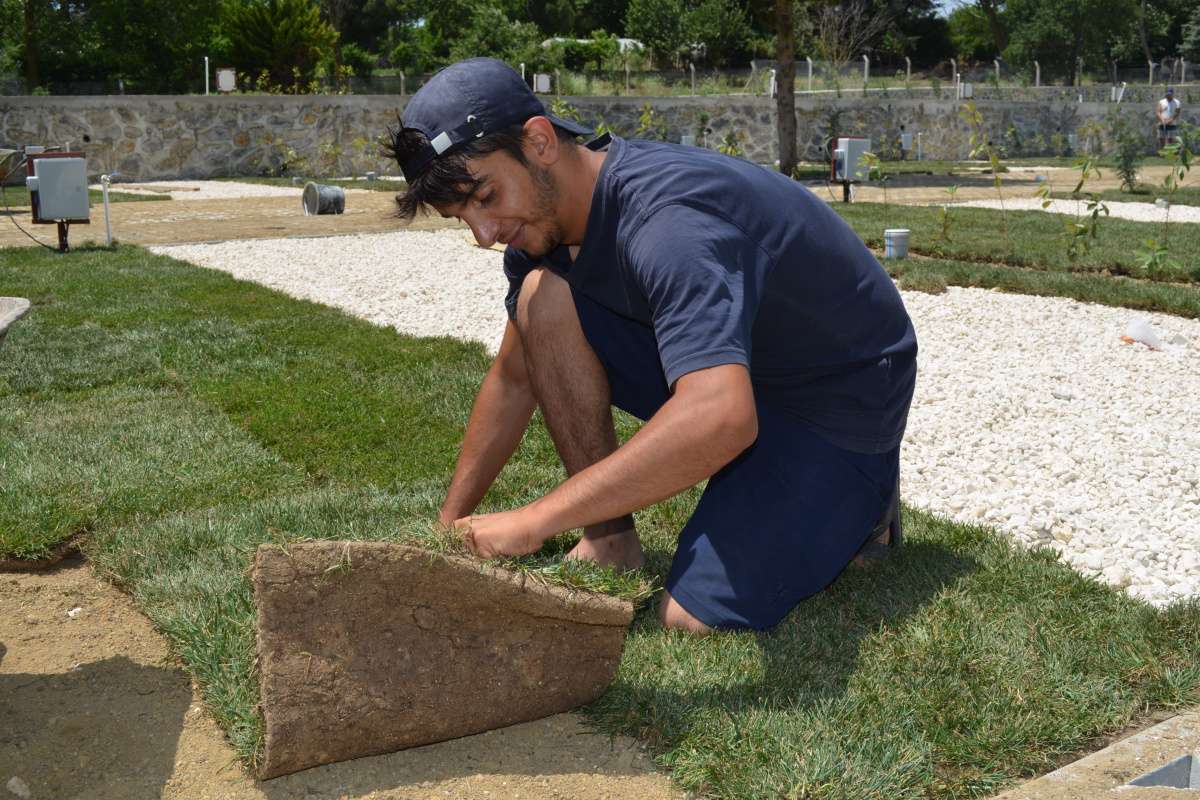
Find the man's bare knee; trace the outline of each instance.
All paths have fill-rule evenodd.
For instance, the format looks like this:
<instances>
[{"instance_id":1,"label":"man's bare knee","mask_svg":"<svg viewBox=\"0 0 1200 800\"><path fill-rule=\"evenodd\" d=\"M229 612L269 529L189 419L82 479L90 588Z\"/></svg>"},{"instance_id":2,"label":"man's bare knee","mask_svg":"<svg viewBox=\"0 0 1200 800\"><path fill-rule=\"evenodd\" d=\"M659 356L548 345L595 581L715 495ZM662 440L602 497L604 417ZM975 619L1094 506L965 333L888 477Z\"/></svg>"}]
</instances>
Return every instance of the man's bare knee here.
<instances>
[{"instance_id":1,"label":"man's bare knee","mask_svg":"<svg viewBox=\"0 0 1200 800\"><path fill-rule=\"evenodd\" d=\"M516 320L518 331L526 337L536 332L542 333L571 323L576 315L570 287L563 278L544 268L538 268L529 272L523 280L518 298ZM573 324L578 327L576 319Z\"/></svg>"}]
</instances>

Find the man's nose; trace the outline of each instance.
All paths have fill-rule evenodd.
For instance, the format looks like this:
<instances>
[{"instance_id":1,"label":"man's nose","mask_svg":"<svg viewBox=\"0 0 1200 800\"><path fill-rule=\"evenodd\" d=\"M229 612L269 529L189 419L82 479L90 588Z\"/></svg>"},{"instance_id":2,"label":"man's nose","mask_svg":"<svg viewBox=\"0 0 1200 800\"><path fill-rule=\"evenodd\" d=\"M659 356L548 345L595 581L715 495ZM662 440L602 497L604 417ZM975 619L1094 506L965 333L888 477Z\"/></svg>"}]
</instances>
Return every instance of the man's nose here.
<instances>
[{"instance_id":1,"label":"man's nose","mask_svg":"<svg viewBox=\"0 0 1200 800\"><path fill-rule=\"evenodd\" d=\"M497 241L498 226L496 222L487 219L479 215L473 214L464 216L463 220L468 224L479 246L486 248L491 247Z\"/></svg>"}]
</instances>

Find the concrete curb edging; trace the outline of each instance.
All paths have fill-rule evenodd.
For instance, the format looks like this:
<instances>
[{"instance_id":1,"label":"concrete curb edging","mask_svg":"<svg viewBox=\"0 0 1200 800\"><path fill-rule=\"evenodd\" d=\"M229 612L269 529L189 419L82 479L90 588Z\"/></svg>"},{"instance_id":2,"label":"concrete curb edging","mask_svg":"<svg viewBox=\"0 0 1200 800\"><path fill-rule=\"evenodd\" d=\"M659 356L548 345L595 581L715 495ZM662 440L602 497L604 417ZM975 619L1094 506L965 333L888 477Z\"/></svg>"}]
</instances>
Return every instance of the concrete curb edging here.
<instances>
[{"instance_id":1,"label":"concrete curb edging","mask_svg":"<svg viewBox=\"0 0 1200 800\"><path fill-rule=\"evenodd\" d=\"M1128 782L1181 756L1200 751L1200 707L1180 714L1124 739L1046 775L996 796L993 800L1103 800L1107 798L1120 798L1124 800L1183 800L1200 797L1200 791L1186 790L1163 787L1130 787Z\"/></svg>"}]
</instances>

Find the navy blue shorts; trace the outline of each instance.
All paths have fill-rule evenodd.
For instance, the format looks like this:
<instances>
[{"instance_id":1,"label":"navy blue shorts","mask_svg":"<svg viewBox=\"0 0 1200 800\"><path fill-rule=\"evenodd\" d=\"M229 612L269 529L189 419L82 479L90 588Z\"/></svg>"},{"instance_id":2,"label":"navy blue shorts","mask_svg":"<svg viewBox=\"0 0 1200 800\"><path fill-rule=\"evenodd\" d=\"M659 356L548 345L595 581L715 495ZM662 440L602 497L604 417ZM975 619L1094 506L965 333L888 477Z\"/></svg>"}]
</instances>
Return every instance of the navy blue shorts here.
<instances>
[{"instance_id":1,"label":"navy blue shorts","mask_svg":"<svg viewBox=\"0 0 1200 800\"><path fill-rule=\"evenodd\" d=\"M713 476L681 535L665 588L682 607L711 628L771 629L800 601L826 588L855 556L886 509L896 485L899 466L899 448L883 454L861 454L836 447L778 408L757 398L758 438L754 444ZM620 316L575 291L575 305L586 338L607 372L614 406L647 421L670 396L652 329Z\"/></svg>"}]
</instances>

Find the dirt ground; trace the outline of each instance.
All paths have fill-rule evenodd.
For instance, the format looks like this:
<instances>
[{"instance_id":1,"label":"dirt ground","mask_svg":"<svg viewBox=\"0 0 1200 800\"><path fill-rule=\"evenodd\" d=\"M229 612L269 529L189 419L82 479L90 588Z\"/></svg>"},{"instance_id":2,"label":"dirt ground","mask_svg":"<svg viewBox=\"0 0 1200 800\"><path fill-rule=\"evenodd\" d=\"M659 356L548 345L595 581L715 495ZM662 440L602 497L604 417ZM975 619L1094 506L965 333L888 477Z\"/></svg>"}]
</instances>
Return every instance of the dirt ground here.
<instances>
[{"instance_id":1,"label":"dirt ground","mask_svg":"<svg viewBox=\"0 0 1200 800\"><path fill-rule=\"evenodd\" d=\"M184 671L169 657L166 643L128 597L96 577L80 559L70 559L51 571L0 573L0 787L15 777L28 786L32 800L105 800L282 800L450 798L677 798L683 796L632 741L588 733L577 715L564 715L446 743L316 769L262 783L247 776ZM348 193L345 215L304 217L297 197L112 203L113 236L124 243L151 244L381 232L407 227L393 216L393 197L387 192ZM994 198L991 175L945 177L900 175L889 185L888 200L895 203L937 203L947 200L946 185L959 184L957 200ZM1078 177L1074 170L1056 169L1014 171L1002 177L1006 197L1032 197L1035 173L1047 175L1054 191L1070 191ZM71 230L72 246L104 241L103 210L95 207L91 225ZM17 219L47 245L56 242L53 226L30 226L28 210L14 209ZM31 245L11 223L0 220L0 247ZM1088 186L1096 190L1120 185L1111 169ZM450 224L437 217L416 220L412 229L438 229ZM880 188L861 187L857 199L883 200ZM840 189L816 183L813 190L840 202ZM1143 169L1142 181L1159 182L1166 167Z\"/></svg>"},{"instance_id":2,"label":"dirt ground","mask_svg":"<svg viewBox=\"0 0 1200 800\"><path fill-rule=\"evenodd\" d=\"M393 231L404 228L427 231L452 225L439 216L421 217L407 224L394 217L394 200L391 192L369 191L347 193L344 215L303 216L298 189L295 197L258 197L231 199L110 203L113 237L120 242L143 245L170 244L241 239L336 235ZM897 175L888 180L887 201L902 204L940 204L947 200L946 186L958 185L956 201L996 198L991 175L979 173L953 176ZM1039 186L1034 176L1045 175L1053 191L1070 191L1078 180L1078 172L1069 168L1017 167L1001 176L1004 197L1031 198ZM70 234L71 246L105 242L104 212L99 204L92 209L91 225L73 227ZM55 226L31 224L28 207L11 207L17 221L45 244L57 246ZM31 241L12 224L0 219L0 247L31 246ZM841 186L815 181L804 182L824 200L841 202ZM1089 191L1120 187L1120 180L1113 169L1104 168L1101 178L1088 180ZM884 199L883 190L876 186L857 186L855 199L878 202ZM1140 172L1141 182L1158 184L1167 173L1167 167L1144 167ZM1200 185L1200 171L1188 176L1182 185Z\"/></svg>"},{"instance_id":3,"label":"dirt ground","mask_svg":"<svg viewBox=\"0 0 1200 800\"><path fill-rule=\"evenodd\" d=\"M585 729L579 716L567 714L445 743L313 769L262 783L247 776L183 670L170 659L165 641L125 595L97 577L76 557L46 573L0 573L0 787L16 777L28 787L32 800L282 800L460 798L586 798L663 800L683 797L634 740L597 735ZM20 795L0 790L0 797L12 799Z\"/></svg>"},{"instance_id":4,"label":"dirt ground","mask_svg":"<svg viewBox=\"0 0 1200 800\"><path fill-rule=\"evenodd\" d=\"M409 225L396 218L393 194L381 190L347 193L345 213L337 215L304 216L298 189L295 197L260 197L225 199L110 203L113 237L119 242L138 245L171 244L242 239L335 235L394 231L403 228L423 230L447 227L448 222L439 216L419 217ZM69 236L72 248L92 242L104 245L106 239L103 206L96 205L91 209L91 224L72 226ZM43 243L57 247L56 227L52 225L32 225L28 206L21 208L13 206L16 221ZM11 223L0 219L0 247L32 246L32 242Z\"/></svg>"}]
</instances>

